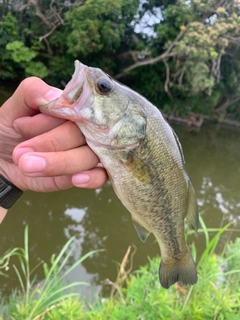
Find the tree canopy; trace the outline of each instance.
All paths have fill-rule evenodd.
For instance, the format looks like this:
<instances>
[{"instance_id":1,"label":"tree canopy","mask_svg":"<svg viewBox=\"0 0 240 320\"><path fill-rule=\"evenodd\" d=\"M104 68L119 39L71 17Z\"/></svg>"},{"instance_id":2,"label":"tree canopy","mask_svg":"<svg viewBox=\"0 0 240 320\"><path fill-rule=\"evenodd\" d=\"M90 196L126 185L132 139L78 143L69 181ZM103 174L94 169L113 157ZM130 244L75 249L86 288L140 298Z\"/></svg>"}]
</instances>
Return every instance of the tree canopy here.
<instances>
[{"instance_id":1,"label":"tree canopy","mask_svg":"<svg viewBox=\"0 0 240 320\"><path fill-rule=\"evenodd\" d=\"M234 0L78 0L5 0L0 3L0 79L5 80L19 81L27 76L36 75L57 86L64 86L69 80L73 71L73 62L76 58L88 65L97 66L142 94L164 111L179 114L187 114L192 111L207 114L213 114L219 117L227 116L240 121L240 0Z\"/></svg>"}]
</instances>

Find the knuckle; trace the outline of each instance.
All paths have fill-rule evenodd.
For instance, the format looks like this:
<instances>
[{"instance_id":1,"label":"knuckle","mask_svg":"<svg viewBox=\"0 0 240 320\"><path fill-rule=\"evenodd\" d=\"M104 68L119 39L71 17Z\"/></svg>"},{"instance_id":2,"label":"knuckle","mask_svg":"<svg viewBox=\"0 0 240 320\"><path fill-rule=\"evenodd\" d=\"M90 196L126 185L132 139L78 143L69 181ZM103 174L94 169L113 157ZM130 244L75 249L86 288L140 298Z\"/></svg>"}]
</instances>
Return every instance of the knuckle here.
<instances>
[{"instance_id":1,"label":"knuckle","mask_svg":"<svg viewBox=\"0 0 240 320\"><path fill-rule=\"evenodd\" d=\"M62 148L63 142L61 138L55 135L53 135L47 139L43 139L42 142L45 150L49 152L55 152L60 151L64 148Z\"/></svg>"},{"instance_id":2,"label":"knuckle","mask_svg":"<svg viewBox=\"0 0 240 320\"><path fill-rule=\"evenodd\" d=\"M51 148L51 151L58 151L62 150L62 141L58 136L54 136L49 140L48 140L50 148Z\"/></svg>"},{"instance_id":3,"label":"knuckle","mask_svg":"<svg viewBox=\"0 0 240 320\"><path fill-rule=\"evenodd\" d=\"M37 82L42 82L42 80L36 77L32 76L27 78L26 78L20 83L19 88L22 92L29 91L30 87L34 85Z\"/></svg>"},{"instance_id":4,"label":"knuckle","mask_svg":"<svg viewBox=\"0 0 240 320\"><path fill-rule=\"evenodd\" d=\"M69 160L68 157L66 157L63 153L62 155L56 154L56 155L53 160L49 169L48 169L50 173L54 173L55 176L60 176L69 174L69 172L71 169L71 167L68 160Z\"/></svg>"}]
</instances>

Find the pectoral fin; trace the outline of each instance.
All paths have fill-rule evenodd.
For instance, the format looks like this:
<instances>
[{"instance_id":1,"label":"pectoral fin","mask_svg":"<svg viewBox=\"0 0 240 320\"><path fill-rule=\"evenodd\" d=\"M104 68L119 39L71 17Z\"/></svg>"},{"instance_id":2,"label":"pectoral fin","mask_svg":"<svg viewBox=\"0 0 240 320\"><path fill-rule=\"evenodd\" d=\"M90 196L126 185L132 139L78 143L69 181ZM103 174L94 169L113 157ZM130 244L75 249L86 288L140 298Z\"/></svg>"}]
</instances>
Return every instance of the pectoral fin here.
<instances>
[{"instance_id":1,"label":"pectoral fin","mask_svg":"<svg viewBox=\"0 0 240 320\"><path fill-rule=\"evenodd\" d=\"M188 222L195 231L197 232L199 225L199 216L198 211L197 200L195 192L192 185L190 181L189 180L188 198L188 209L187 213L186 218Z\"/></svg>"},{"instance_id":2,"label":"pectoral fin","mask_svg":"<svg viewBox=\"0 0 240 320\"><path fill-rule=\"evenodd\" d=\"M133 223L136 230L140 239L142 242L146 242L148 235L149 237L150 232L148 231L142 226L137 222L134 220L133 219Z\"/></svg>"},{"instance_id":3,"label":"pectoral fin","mask_svg":"<svg viewBox=\"0 0 240 320\"><path fill-rule=\"evenodd\" d=\"M142 181L140 182L150 183L153 181L154 175L150 167L139 158L131 151L128 155L127 160L122 162L123 166L125 166L137 180Z\"/></svg>"}]
</instances>

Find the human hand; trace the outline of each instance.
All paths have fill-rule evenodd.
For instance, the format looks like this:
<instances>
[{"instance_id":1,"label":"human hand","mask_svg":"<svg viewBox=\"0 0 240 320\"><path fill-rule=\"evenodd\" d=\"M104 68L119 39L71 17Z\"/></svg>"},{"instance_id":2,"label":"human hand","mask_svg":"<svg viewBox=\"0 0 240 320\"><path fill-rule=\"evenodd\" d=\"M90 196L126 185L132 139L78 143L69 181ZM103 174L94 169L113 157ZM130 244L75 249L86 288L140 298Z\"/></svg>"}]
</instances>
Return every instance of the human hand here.
<instances>
[{"instance_id":1,"label":"human hand","mask_svg":"<svg viewBox=\"0 0 240 320\"><path fill-rule=\"evenodd\" d=\"M107 180L107 175L105 169L98 165L99 159L86 144L84 137L75 123L55 118L39 113L38 107L56 98L61 94L60 90L49 86L41 80L34 77L24 79L11 98L9 98L0 109L0 173L20 189L46 192L66 189L74 186L88 188L100 188Z\"/></svg>"}]
</instances>

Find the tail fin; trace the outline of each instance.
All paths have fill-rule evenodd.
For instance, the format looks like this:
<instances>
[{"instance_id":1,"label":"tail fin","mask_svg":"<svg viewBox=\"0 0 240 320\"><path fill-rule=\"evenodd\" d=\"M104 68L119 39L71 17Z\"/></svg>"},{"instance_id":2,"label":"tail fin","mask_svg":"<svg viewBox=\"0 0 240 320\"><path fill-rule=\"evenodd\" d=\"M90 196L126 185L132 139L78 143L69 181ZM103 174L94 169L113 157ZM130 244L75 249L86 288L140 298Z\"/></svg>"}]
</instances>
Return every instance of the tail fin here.
<instances>
[{"instance_id":1,"label":"tail fin","mask_svg":"<svg viewBox=\"0 0 240 320\"><path fill-rule=\"evenodd\" d=\"M191 255L189 251L187 257L184 258L184 261L175 261L171 264L164 263L162 259L159 270L159 275L160 283L163 287L167 289L172 285L177 282L178 282L184 285L192 285L196 283L198 279L197 274L196 267Z\"/></svg>"}]
</instances>

